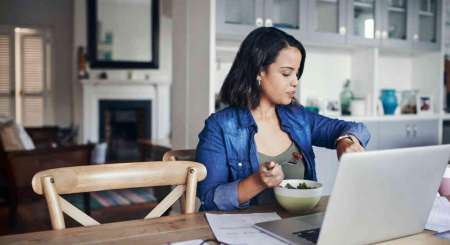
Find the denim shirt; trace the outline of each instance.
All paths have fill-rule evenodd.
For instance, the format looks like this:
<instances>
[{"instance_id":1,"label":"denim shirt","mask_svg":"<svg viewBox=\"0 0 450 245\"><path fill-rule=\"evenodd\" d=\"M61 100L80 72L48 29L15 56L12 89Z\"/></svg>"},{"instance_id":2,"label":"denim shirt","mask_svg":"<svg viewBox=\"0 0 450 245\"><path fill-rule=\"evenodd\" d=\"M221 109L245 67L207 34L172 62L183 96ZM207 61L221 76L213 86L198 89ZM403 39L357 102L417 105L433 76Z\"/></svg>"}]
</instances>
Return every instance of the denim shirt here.
<instances>
[{"instance_id":1,"label":"denim shirt","mask_svg":"<svg viewBox=\"0 0 450 245\"><path fill-rule=\"evenodd\" d=\"M259 164L254 136L258 129L249 109L240 107L228 107L209 116L205 123L205 126L199 135L199 141L196 151L196 161L205 165L207 169L207 178L198 184L197 195L201 201L201 210L230 210L244 208L257 203L255 198L241 205L238 199L238 183L259 170ZM307 110L303 106L296 104L289 105L277 105L276 110L280 123L281 129L288 134L299 150L303 152L305 164L305 179L312 180L317 180L315 165L315 157L312 146L316 146L336 149L336 140L339 136L350 134L358 138L362 146L366 146L370 138L370 134L365 126L361 123L350 122L325 117Z\"/></svg>"}]
</instances>

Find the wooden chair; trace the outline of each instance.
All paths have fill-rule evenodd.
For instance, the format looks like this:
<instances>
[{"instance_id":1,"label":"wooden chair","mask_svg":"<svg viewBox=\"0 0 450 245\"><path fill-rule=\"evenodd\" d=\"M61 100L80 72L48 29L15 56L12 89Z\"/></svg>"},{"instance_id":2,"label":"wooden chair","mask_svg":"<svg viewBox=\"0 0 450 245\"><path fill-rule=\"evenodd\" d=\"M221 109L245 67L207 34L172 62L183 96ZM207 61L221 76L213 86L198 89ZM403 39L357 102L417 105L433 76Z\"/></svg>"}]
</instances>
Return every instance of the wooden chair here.
<instances>
[{"instance_id":1,"label":"wooden chair","mask_svg":"<svg viewBox=\"0 0 450 245\"><path fill-rule=\"evenodd\" d=\"M163 156L162 160L165 161L195 161L195 157L196 151L195 149L185 149L181 150L171 150L165 153Z\"/></svg>"},{"instance_id":2,"label":"wooden chair","mask_svg":"<svg viewBox=\"0 0 450 245\"><path fill-rule=\"evenodd\" d=\"M144 219L159 217L178 199L186 192L186 198L185 213L193 213L195 206L195 198L197 182L203 180L206 176L206 168L201 164L194 162L185 161L175 162L159 162L144 162L98 165L72 167L53 169L39 172L33 177L32 182L33 189L37 194L44 195L47 201L51 221L53 229L58 230L65 229L65 225L63 213L65 213L84 226L96 225L100 223L98 222L62 198L59 194L66 194L118 189L172 185L177 185Z\"/></svg>"},{"instance_id":3,"label":"wooden chair","mask_svg":"<svg viewBox=\"0 0 450 245\"><path fill-rule=\"evenodd\" d=\"M180 150L172 150L168 151L163 155L162 160L166 162L169 161L196 161L195 157L196 151L195 149L182 149ZM180 212L184 212L184 206L185 206L184 202L185 198L180 198L178 204ZM196 197L195 202L195 208L197 211L200 206L200 201Z\"/></svg>"}]
</instances>

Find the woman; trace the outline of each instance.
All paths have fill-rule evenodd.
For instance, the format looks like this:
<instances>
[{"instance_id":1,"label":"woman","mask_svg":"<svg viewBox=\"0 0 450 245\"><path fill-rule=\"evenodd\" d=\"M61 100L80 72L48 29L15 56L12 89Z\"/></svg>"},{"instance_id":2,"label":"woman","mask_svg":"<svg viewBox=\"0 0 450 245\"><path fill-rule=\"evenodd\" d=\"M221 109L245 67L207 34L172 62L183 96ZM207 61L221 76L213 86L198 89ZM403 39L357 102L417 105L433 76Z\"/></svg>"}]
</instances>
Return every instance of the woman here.
<instances>
[{"instance_id":1,"label":"woman","mask_svg":"<svg viewBox=\"0 0 450 245\"><path fill-rule=\"evenodd\" d=\"M299 178L313 180L317 180L312 145L336 149L339 158L345 152L362 152L371 135L363 124L327 118L306 110L295 101L296 86L303 72L306 55L303 45L293 37L276 28L262 27L251 32L243 42L221 89L221 100L230 106L212 115L206 120L205 127L199 135L199 143L197 147L196 160L206 165L208 173L206 179L199 184L197 193L201 201L201 210L230 210L248 207L250 205L269 201L273 202L273 187L277 186L285 178Z\"/></svg>"}]
</instances>

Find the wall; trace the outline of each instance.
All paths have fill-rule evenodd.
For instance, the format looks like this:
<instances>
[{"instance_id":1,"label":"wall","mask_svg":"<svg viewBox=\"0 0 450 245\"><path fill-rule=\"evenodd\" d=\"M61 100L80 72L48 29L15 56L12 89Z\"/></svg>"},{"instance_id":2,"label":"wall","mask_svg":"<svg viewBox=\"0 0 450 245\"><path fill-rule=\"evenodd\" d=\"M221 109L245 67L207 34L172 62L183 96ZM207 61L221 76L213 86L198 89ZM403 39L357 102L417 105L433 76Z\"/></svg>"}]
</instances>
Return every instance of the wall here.
<instances>
[{"instance_id":1,"label":"wall","mask_svg":"<svg viewBox=\"0 0 450 245\"><path fill-rule=\"evenodd\" d=\"M89 69L90 79L97 79L100 72L107 72L109 80L127 80L127 72L132 71L133 75L133 79L144 79L147 74L150 80L161 82L171 85L172 81L172 18L171 16L172 0L160 0L160 30L159 53L159 69L138 69L134 70L130 69ZM79 1L74 1L74 45L72 50L73 52L74 58L76 58L77 48L80 46L87 47L87 28L86 1L81 0ZM82 117L82 89L81 84L75 76L74 79L73 87L74 93L73 101L74 107L74 117L75 125L81 125ZM169 94L165 100L164 108L166 108L163 112L165 117L170 117L170 96ZM170 121L168 122L169 125L163 125L170 128ZM76 71L76 65L72 68Z\"/></svg>"},{"instance_id":2,"label":"wall","mask_svg":"<svg viewBox=\"0 0 450 245\"><path fill-rule=\"evenodd\" d=\"M198 141L198 134L204 126L204 121L214 109L213 99L215 71L214 67L215 55L215 1L205 0L175 0L173 4L173 29L174 33L173 40L173 52L174 56L173 60L174 78L172 93L172 136L172 146L176 149L184 149L195 148Z\"/></svg>"},{"instance_id":3,"label":"wall","mask_svg":"<svg viewBox=\"0 0 450 245\"><path fill-rule=\"evenodd\" d=\"M52 31L53 39L55 72L53 93L55 105L54 108L54 123L49 123L63 126L69 126L72 121L72 90L71 86L72 82L72 74L73 58L71 53L73 42L73 0L41 0L37 1L33 0L2 0L0 3L0 25L6 25L41 28L48 28Z\"/></svg>"},{"instance_id":4,"label":"wall","mask_svg":"<svg viewBox=\"0 0 450 245\"><path fill-rule=\"evenodd\" d=\"M379 80L379 89L388 88L393 88L399 90L412 89L411 83L412 79L411 75L412 73L412 61L410 57L394 56L380 56L379 63Z\"/></svg>"},{"instance_id":5,"label":"wall","mask_svg":"<svg viewBox=\"0 0 450 245\"><path fill-rule=\"evenodd\" d=\"M307 53L306 58L304 72L300 82L300 100L302 104L305 104L307 97L317 97L320 99L331 99L335 100L338 99L339 93L342 89L345 80L351 78L351 56L348 52L334 51L323 49L319 49L306 46L305 48Z\"/></svg>"}]
</instances>

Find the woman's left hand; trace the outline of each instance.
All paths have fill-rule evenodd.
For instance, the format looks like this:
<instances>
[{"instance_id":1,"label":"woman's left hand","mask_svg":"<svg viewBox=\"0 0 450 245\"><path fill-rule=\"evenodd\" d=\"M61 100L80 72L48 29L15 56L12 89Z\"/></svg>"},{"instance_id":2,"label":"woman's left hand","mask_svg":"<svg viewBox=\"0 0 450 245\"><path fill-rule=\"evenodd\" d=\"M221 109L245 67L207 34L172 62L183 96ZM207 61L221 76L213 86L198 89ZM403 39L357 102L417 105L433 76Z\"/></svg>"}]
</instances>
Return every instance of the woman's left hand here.
<instances>
[{"instance_id":1,"label":"woman's left hand","mask_svg":"<svg viewBox=\"0 0 450 245\"><path fill-rule=\"evenodd\" d=\"M338 158L339 160L344 153L355 152L363 152L364 150L364 148L360 145L359 141L356 137L352 136L341 139L337 143L336 149Z\"/></svg>"}]
</instances>

